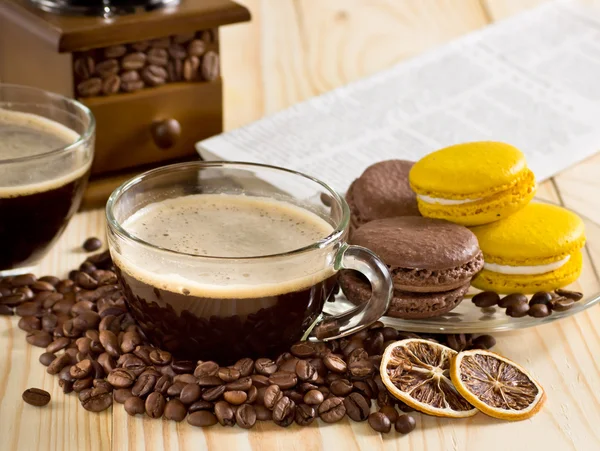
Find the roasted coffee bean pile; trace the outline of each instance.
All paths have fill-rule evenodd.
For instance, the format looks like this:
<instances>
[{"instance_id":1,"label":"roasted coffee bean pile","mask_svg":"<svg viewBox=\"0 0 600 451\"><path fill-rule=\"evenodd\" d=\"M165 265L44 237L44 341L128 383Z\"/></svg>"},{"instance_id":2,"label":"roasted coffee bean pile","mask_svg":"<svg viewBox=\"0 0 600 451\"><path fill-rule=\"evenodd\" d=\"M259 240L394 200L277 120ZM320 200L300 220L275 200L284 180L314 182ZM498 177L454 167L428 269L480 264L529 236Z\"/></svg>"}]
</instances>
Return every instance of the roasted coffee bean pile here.
<instances>
[{"instance_id":1,"label":"roasted coffee bean pile","mask_svg":"<svg viewBox=\"0 0 600 451\"><path fill-rule=\"evenodd\" d=\"M217 424L252 428L257 421L271 421L284 428L294 422L305 427L318 418L327 423L336 423L346 416L355 421L366 421L375 430L386 434L394 426L399 433L408 433L415 428L415 419L405 413L413 410L390 395L379 376L381 356L386 346L399 339L418 337L414 334L400 332L379 322L349 337L325 343L299 342L276 358L241 359L231 366L220 366L217 362L177 360L169 352L150 346L128 311L108 253L104 252L90 257L65 280L50 276L38 278L31 274L0 279L0 305L4 313L21 315L18 326L27 332L27 343L47 349L39 358L49 374L58 375L60 385L65 393L76 392L83 407L92 412L104 411L115 402L122 403L129 414L187 422L196 427L208 427ZM461 334L424 337L446 344L458 351L471 348L491 348L495 343L493 337ZM41 406L51 399L42 390L32 389L23 394L24 401Z\"/></svg>"},{"instance_id":2,"label":"roasted coffee bean pile","mask_svg":"<svg viewBox=\"0 0 600 451\"><path fill-rule=\"evenodd\" d=\"M501 298L497 293L491 291L487 291L479 293L472 298L472 302L477 306L483 308L492 308L497 306L506 309L506 315L517 318L527 316L539 318L550 316L555 311L560 312L568 310L578 301L582 299L583 293L562 289L558 289L553 292L547 292L543 291L535 293L529 300L524 294L517 293L508 295Z\"/></svg>"},{"instance_id":3,"label":"roasted coffee bean pile","mask_svg":"<svg viewBox=\"0 0 600 451\"><path fill-rule=\"evenodd\" d=\"M218 51L218 33L216 29L163 37L148 41L140 41L128 44L111 46L74 54L73 70L78 97L89 97L103 95L111 95L121 92L134 92L144 88L162 85L169 82L188 81L211 81L217 79L220 73L220 65Z\"/></svg>"}]
</instances>

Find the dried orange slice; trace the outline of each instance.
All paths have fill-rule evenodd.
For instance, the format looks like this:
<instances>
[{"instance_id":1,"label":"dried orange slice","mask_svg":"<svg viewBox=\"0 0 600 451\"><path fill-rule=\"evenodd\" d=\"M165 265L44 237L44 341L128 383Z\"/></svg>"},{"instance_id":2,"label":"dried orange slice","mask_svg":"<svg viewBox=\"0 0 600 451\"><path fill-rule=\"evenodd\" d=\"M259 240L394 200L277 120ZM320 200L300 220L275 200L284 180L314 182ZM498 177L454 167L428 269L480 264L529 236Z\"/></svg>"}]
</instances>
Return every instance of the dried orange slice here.
<instances>
[{"instance_id":1,"label":"dried orange slice","mask_svg":"<svg viewBox=\"0 0 600 451\"><path fill-rule=\"evenodd\" d=\"M422 339L407 339L390 344L386 349L382 357L380 372L383 382L393 396L419 411L433 416L460 418L474 416L478 411L462 397L452 384L449 373L451 360L457 355L456 351L437 343Z\"/></svg>"},{"instance_id":2,"label":"dried orange slice","mask_svg":"<svg viewBox=\"0 0 600 451\"><path fill-rule=\"evenodd\" d=\"M526 370L510 360L489 351L481 350L472 350L459 353L451 362L450 376L455 387L465 399L484 413L492 417L514 421L530 418L540 410L546 398L543 388Z\"/></svg>"}]
</instances>

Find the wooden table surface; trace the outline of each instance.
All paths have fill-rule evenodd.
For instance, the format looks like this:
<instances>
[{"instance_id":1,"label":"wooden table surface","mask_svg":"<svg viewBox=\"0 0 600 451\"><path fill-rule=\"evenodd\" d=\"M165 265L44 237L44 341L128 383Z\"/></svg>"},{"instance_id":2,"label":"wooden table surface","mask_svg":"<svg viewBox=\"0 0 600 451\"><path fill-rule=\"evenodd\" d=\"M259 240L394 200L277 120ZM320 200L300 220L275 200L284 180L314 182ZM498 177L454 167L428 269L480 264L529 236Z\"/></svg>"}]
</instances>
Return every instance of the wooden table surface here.
<instances>
[{"instance_id":1,"label":"wooden table surface","mask_svg":"<svg viewBox=\"0 0 600 451\"><path fill-rule=\"evenodd\" d=\"M273 424L258 424L252 431L217 426L204 430L167 421L128 416L120 404L98 415L84 411L73 394L63 396L56 377L48 375L37 359L42 350L28 346L15 318L0 316L0 450L57 450L61 451L116 450L252 450L268 451L282 449L313 450L322 449L351 451L359 449L378 450L599 450L600 442L600 309L595 307L575 316L546 326L496 335L498 344L495 350L529 368L547 390L548 403L535 418L520 423L505 423L480 414L469 420L447 420L416 414L418 429L405 437L393 432L385 436L371 431L367 424L345 421L331 426L320 423L307 428L291 427L284 430ZM226 89L226 127L230 129L337 86L369 74L456 37L541 2L533 0L243 0L253 13L253 23L230 27L222 32ZM600 225L600 154L541 185L540 197L554 200L584 213ZM75 216L59 243L41 264L37 274L64 274L85 258L79 247L87 236L104 234L104 212L97 210ZM42 387L52 394L52 403L42 409L22 403L20 394L28 387ZM589 237L599 243L600 237Z\"/></svg>"}]
</instances>

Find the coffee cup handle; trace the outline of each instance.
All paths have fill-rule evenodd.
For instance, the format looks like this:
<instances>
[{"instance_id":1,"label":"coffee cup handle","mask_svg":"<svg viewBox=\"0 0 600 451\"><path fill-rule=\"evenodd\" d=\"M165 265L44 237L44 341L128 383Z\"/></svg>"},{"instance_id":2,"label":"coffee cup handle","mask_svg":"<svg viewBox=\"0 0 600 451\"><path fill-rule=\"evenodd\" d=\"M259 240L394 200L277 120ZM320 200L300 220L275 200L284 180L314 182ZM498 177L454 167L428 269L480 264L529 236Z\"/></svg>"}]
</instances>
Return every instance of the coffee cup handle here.
<instances>
[{"instance_id":1,"label":"coffee cup handle","mask_svg":"<svg viewBox=\"0 0 600 451\"><path fill-rule=\"evenodd\" d=\"M387 311L393 292L393 283L387 266L371 251L363 247L351 245L344 245L337 253L334 265L336 270L346 269L359 271L370 281L372 292L369 301L341 314L322 318L315 324L308 340L318 340L327 341L343 337L354 333L368 326L378 320Z\"/></svg>"}]
</instances>

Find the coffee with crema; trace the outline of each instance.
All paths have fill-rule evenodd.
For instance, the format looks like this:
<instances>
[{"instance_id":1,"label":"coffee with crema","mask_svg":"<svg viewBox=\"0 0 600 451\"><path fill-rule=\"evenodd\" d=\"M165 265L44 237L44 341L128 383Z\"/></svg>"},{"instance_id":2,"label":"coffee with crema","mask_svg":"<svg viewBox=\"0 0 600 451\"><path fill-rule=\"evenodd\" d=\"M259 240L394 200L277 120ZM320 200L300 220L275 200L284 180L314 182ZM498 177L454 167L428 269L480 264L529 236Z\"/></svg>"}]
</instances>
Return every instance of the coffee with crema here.
<instances>
[{"instance_id":1,"label":"coffee with crema","mask_svg":"<svg viewBox=\"0 0 600 451\"><path fill-rule=\"evenodd\" d=\"M50 164L42 159L33 166L22 165L26 169L20 170L21 164L17 161L53 152L74 143L80 137L77 133L57 122L32 114L0 109L0 242L2 246L0 253L0 271L27 266L31 263L35 263L51 244L57 239L80 204L89 171L89 164L80 164L75 171L65 171L66 164L64 160L56 157Z\"/></svg>"},{"instance_id":2,"label":"coffee with crema","mask_svg":"<svg viewBox=\"0 0 600 451\"><path fill-rule=\"evenodd\" d=\"M155 340L156 344L182 358L216 360L222 363L230 362L240 356L256 356L275 355L299 339L320 313L335 284L330 262L319 252L297 252L293 259L280 256L317 243L333 232L333 227L315 213L290 203L266 198L224 194L197 194L157 202L144 207L123 222L123 228L137 238L165 250L165 259L147 258L142 246L130 251L113 252L113 257L133 313L140 324Z\"/></svg>"}]
</instances>

